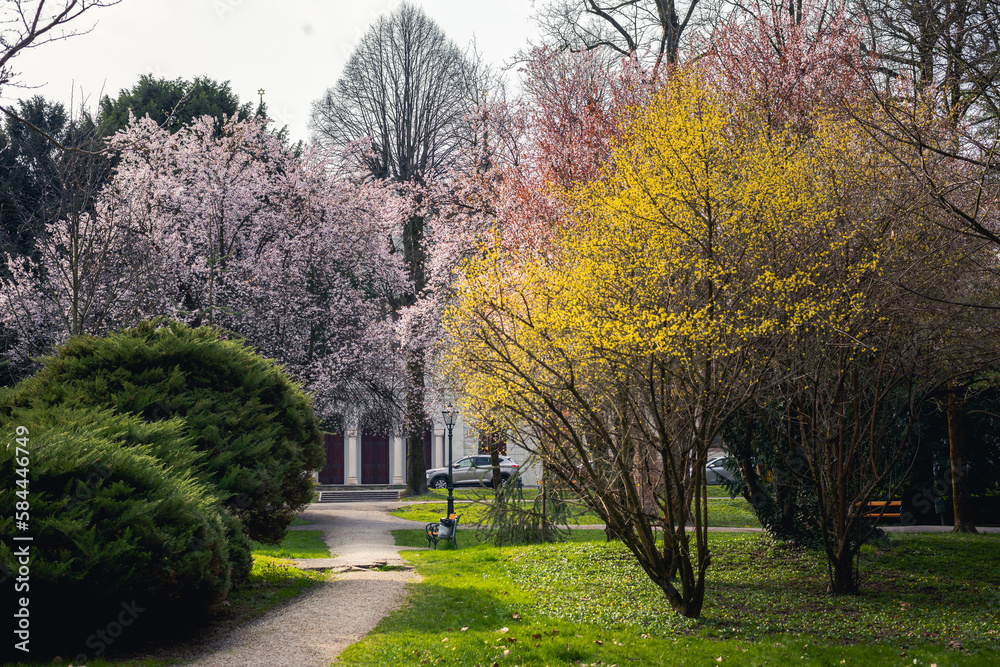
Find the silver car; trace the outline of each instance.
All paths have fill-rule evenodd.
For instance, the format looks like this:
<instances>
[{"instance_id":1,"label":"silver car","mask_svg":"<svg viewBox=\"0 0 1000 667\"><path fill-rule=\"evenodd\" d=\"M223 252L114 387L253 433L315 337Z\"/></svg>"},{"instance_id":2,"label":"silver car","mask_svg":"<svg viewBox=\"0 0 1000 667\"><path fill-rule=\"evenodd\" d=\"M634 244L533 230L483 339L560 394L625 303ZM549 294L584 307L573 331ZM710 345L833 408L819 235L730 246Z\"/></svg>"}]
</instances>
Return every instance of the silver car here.
<instances>
[{"instance_id":1,"label":"silver car","mask_svg":"<svg viewBox=\"0 0 1000 667\"><path fill-rule=\"evenodd\" d=\"M466 486L479 485L492 486L493 472L490 455L475 455L461 458L453 463L453 481L455 486ZM434 468L427 471L427 482L429 488L446 488L448 480L448 468ZM509 457L500 455L499 459L501 475L501 483L505 483L517 470L519 466Z\"/></svg>"},{"instance_id":2,"label":"silver car","mask_svg":"<svg viewBox=\"0 0 1000 667\"><path fill-rule=\"evenodd\" d=\"M727 457L717 457L708 461L705 471L707 485L715 485L720 484L724 481L732 480L734 476L733 472L727 469L724 464L727 462Z\"/></svg>"}]
</instances>

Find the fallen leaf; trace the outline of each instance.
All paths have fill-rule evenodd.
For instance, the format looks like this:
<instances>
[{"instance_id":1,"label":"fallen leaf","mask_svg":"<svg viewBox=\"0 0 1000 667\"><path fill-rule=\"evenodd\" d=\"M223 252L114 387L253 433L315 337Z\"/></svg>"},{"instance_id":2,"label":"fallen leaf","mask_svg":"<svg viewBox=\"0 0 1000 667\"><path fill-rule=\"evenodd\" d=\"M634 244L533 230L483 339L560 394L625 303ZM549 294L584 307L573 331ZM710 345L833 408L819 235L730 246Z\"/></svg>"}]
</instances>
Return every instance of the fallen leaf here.
<instances>
[{"instance_id":1,"label":"fallen leaf","mask_svg":"<svg viewBox=\"0 0 1000 667\"><path fill-rule=\"evenodd\" d=\"M532 637L532 639L539 640L541 639L542 635L540 634L533 634Z\"/></svg>"},{"instance_id":2,"label":"fallen leaf","mask_svg":"<svg viewBox=\"0 0 1000 667\"><path fill-rule=\"evenodd\" d=\"M467 631L469 628L469 626L464 626L460 628L460 631L463 632Z\"/></svg>"},{"instance_id":3,"label":"fallen leaf","mask_svg":"<svg viewBox=\"0 0 1000 667\"><path fill-rule=\"evenodd\" d=\"M505 633L509 631L508 627L502 627L499 631L501 633Z\"/></svg>"},{"instance_id":4,"label":"fallen leaf","mask_svg":"<svg viewBox=\"0 0 1000 667\"><path fill-rule=\"evenodd\" d=\"M594 640L594 643L599 645L603 645L603 641L601 640Z\"/></svg>"},{"instance_id":5,"label":"fallen leaf","mask_svg":"<svg viewBox=\"0 0 1000 667\"><path fill-rule=\"evenodd\" d=\"M519 613L516 613L516 612L512 614L512 618L515 620L519 620L520 618L520 617Z\"/></svg>"}]
</instances>

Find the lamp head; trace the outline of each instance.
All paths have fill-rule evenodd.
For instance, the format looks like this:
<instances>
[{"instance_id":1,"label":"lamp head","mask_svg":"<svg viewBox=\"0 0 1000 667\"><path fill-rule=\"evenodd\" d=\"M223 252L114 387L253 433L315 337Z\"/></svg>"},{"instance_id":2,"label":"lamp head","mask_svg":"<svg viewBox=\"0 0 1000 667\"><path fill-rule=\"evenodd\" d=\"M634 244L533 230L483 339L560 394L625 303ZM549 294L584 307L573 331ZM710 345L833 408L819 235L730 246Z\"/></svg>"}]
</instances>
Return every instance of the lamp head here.
<instances>
[{"instance_id":1,"label":"lamp head","mask_svg":"<svg viewBox=\"0 0 1000 667\"><path fill-rule=\"evenodd\" d=\"M449 403L445 409L442 412L444 419L446 425L451 429L454 425L456 420L457 412L451 404Z\"/></svg>"}]
</instances>

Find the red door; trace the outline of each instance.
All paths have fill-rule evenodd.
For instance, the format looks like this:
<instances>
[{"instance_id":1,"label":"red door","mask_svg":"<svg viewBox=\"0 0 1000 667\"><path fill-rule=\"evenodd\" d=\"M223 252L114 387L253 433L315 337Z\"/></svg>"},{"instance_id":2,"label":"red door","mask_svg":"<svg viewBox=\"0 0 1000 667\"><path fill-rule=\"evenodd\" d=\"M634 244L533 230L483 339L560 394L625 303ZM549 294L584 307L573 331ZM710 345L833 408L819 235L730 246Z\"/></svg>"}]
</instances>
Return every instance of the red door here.
<instances>
[{"instance_id":1,"label":"red door","mask_svg":"<svg viewBox=\"0 0 1000 667\"><path fill-rule=\"evenodd\" d=\"M326 454L326 462L319 474L319 483L324 484L344 484L344 438L342 433L336 434L324 434L324 447Z\"/></svg>"},{"instance_id":2,"label":"red door","mask_svg":"<svg viewBox=\"0 0 1000 667\"><path fill-rule=\"evenodd\" d=\"M388 484L390 479L389 470L389 438L385 435L362 433L361 438L361 484Z\"/></svg>"}]
</instances>

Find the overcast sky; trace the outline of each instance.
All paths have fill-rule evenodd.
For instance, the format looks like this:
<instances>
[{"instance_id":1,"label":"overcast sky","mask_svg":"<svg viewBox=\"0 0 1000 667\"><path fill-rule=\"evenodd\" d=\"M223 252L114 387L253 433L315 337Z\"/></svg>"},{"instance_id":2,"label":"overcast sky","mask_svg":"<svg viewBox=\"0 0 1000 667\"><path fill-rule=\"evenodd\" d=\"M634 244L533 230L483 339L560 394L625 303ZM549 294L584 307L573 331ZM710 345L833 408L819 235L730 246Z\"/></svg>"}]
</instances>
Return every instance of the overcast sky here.
<instances>
[{"instance_id":1,"label":"overcast sky","mask_svg":"<svg viewBox=\"0 0 1000 667\"><path fill-rule=\"evenodd\" d=\"M4 88L3 102L38 94L68 104L73 90L74 106L79 106L82 92L93 109L101 92L115 97L122 88L131 88L142 74L151 73L158 77L191 79L202 74L220 82L228 80L242 102L258 100L257 90L263 88L270 115L279 127L288 124L291 140L308 139L307 126L311 103L336 81L354 46L376 16L400 5L401 0L123 0L118 6L89 10L74 28L94 28L88 34L23 52L11 63L20 83L39 87L34 89ZM537 34L530 0L410 0L428 13L454 42L464 49L475 37L477 48L488 62L503 63Z\"/></svg>"}]
</instances>

